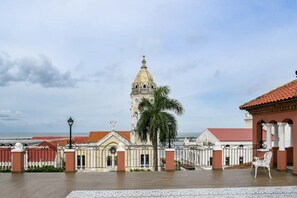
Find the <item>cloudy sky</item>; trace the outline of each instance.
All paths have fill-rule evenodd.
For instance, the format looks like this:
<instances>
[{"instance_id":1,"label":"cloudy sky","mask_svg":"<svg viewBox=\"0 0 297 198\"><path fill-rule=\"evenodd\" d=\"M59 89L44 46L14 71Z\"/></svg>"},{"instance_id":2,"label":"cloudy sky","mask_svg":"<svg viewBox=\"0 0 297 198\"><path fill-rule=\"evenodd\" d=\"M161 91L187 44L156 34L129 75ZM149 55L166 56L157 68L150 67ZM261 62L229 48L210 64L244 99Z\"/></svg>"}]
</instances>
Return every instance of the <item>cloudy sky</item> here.
<instances>
[{"instance_id":1,"label":"cloudy sky","mask_svg":"<svg viewBox=\"0 0 297 198\"><path fill-rule=\"evenodd\" d=\"M40 1L34 0L20 1L2 0L0 9L0 133L23 133L27 132L42 133L63 133L68 131L67 119L71 116L75 119L74 129L75 133L87 133L92 130L110 130L110 120L117 121L116 130L130 130L130 99L131 85L141 66L142 55L146 55L148 68L158 85L169 85L172 91L171 97L177 99L184 105L185 114L179 118L179 132L199 132L208 127L243 127L244 111L239 110L240 105L272 89L296 78L294 72L297 68L297 1L260 0L152 0L148 1L110 0L58 0Z\"/></svg>"}]
</instances>

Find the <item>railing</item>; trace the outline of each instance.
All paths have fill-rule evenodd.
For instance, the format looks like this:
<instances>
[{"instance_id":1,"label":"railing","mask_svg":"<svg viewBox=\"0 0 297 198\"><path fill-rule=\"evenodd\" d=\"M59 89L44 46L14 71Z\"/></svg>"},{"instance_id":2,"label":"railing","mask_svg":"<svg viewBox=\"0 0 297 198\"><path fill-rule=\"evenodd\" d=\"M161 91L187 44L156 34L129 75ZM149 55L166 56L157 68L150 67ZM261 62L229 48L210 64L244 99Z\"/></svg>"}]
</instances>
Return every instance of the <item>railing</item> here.
<instances>
[{"instance_id":1,"label":"railing","mask_svg":"<svg viewBox=\"0 0 297 198\"><path fill-rule=\"evenodd\" d=\"M9 147L2 147L4 148L0 148L0 170L10 170L11 168L11 148Z\"/></svg>"},{"instance_id":2,"label":"railing","mask_svg":"<svg viewBox=\"0 0 297 198\"><path fill-rule=\"evenodd\" d=\"M28 168L33 168L47 166L53 166L57 168L61 168L62 166L62 164L58 164L57 161L57 151L55 150L50 149L46 147L37 147L33 148L27 148L25 152L24 161L25 170L30 169Z\"/></svg>"},{"instance_id":3,"label":"railing","mask_svg":"<svg viewBox=\"0 0 297 198\"><path fill-rule=\"evenodd\" d=\"M222 158L223 162L223 166L229 166L246 165L250 165L253 159L253 150L252 148L244 147L231 148L225 147L223 150L223 154Z\"/></svg>"},{"instance_id":4,"label":"railing","mask_svg":"<svg viewBox=\"0 0 297 198\"><path fill-rule=\"evenodd\" d=\"M212 148L206 147L189 147L183 146L185 147L176 147L175 154L175 158L181 165L185 164L186 165L190 165L194 167L208 167L212 166Z\"/></svg>"},{"instance_id":5,"label":"railing","mask_svg":"<svg viewBox=\"0 0 297 198\"><path fill-rule=\"evenodd\" d=\"M118 162L116 149L116 145L112 145L105 147L90 145L80 145L75 147L76 151L75 162L77 171L92 171L107 172L116 171ZM127 171L149 171L154 170L153 159L154 151L152 146L126 146L125 151L125 166ZM160 171L164 165L163 163L165 158L165 152L164 148L158 148L158 166Z\"/></svg>"},{"instance_id":6,"label":"railing","mask_svg":"<svg viewBox=\"0 0 297 198\"><path fill-rule=\"evenodd\" d=\"M130 170L131 171L151 171L155 170L154 167L154 149L152 146L146 145L140 145L136 146L127 146L125 150L126 158L125 163L126 169ZM157 151L157 155L158 155L156 159L157 160L158 170L164 170L165 156L165 148L161 147L158 147Z\"/></svg>"},{"instance_id":7,"label":"railing","mask_svg":"<svg viewBox=\"0 0 297 198\"><path fill-rule=\"evenodd\" d=\"M85 145L76 145L75 159L76 171L94 171L103 172L116 171L118 162L117 155L117 144L111 144L105 147L87 144ZM213 154L212 147L208 146L201 146L197 147L193 146L175 146L175 163L177 167L192 167L195 169L203 168L208 169L212 167ZM53 166L57 168L61 168L65 166L65 160L64 147L58 147L57 150L46 147L26 147L24 159L25 170L36 167L49 166ZM154 171L154 150L152 146L146 145L125 146L125 163L126 171ZM234 148L226 147L222 149L222 165L225 167L241 165L250 165L253 159L253 148L239 147ZM0 170L11 170L11 147L0 147ZM164 170L165 162L165 147L159 147L157 151L158 155L157 159L158 165L158 170Z\"/></svg>"}]
</instances>

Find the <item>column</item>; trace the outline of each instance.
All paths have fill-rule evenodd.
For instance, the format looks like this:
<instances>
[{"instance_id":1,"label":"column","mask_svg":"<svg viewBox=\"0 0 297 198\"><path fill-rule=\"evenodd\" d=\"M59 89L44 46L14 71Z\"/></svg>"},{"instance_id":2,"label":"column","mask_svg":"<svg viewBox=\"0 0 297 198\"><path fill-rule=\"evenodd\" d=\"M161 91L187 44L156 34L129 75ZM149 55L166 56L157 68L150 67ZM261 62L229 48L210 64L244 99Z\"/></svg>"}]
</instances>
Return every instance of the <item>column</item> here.
<instances>
[{"instance_id":1,"label":"column","mask_svg":"<svg viewBox=\"0 0 297 198\"><path fill-rule=\"evenodd\" d=\"M273 124L269 123L267 124L266 125L267 129L266 138L266 142L267 148L269 151L272 147L271 139L272 129Z\"/></svg>"},{"instance_id":2,"label":"column","mask_svg":"<svg viewBox=\"0 0 297 198\"><path fill-rule=\"evenodd\" d=\"M66 159L66 162L65 173L74 173L76 172L75 165L75 149L65 149L64 151Z\"/></svg>"},{"instance_id":3,"label":"column","mask_svg":"<svg viewBox=\"0 0 297 198\"><path fill-rule=\"evenodd\" d=\"M294 142L293 133L293 126L292 124L288 124L288 128L289 142L288 148L286 148L287 154L287 164L291 166L293 165L293 146Z\"/></svg>"},{"instance_id":4,"label":"column","mask_svg":"<svg viewBox=\"0 0 297 198\"><path fill-rule=\"evenodd\" d=\"M119 143L118 145L117 152L117 161L118 159L117 166L117 172L125 172L125 151L123 143Z\"/></svg>"},{"instance_id":5,"label":"column","mask_svg":"<svg viewBox=\"0 0 297 198\"><path fill-rule=\"evenodd\" d=\"M24 156L25 150L24 152L23 145L21 143L17 142L15 145L15 148L11 150L12 158L12 163L11 161L12 167L12 173L23 173L24 171Z\"/></svg>"},{"instance_id":6,"label":"column","mask_svg":"<svg viewBox=\"0 0 297 198\"><path fill-rule=\"evenodd\" d=\"M278 125L276 124L273 125L274 133L274 145L272 149L273 154L272 158L273 164L275 167L277 164L277 154L279 142L279 138Z\"/></svg>"},{"instance_id":7,"label":"column","mask_svg":"<svg viewBox=\"0 0 297 198\"><path fill-rule=\"evenodd\" d=\"M293 125L291 124L289 124L290 134L290 147L293 147L294 143L294 139L293 130Z\"/></svg>"},{"instance_id":8,"label":"column","mask_svg":"<svg viewBox=\"0 0 297 198\"><path fill-rule=\"evenodd\" d=\"M166 167L166 171L171 171L171 172L175 171L175 166L174 157L175 149L173 149L169 148L165 150Z\"/></svg>"},{"instance_id":9,"label":"column","mask_svg":"<svg viewBox=\"0 0 297 198\"><path fill-rule=\"evenodd\" d=\"M279 130L279 150L277 152L277 170L281 171L285 171L287 168L287 156L285 148L285 127L286 123L284 123L280 122L279 124L278 122Z\"/></svg>"},{"instance_id":10,"label":"column","mask_svg":"<svg viewBox=\"0 0 297 198\"><path fill-rule=\"evenodd\" d=\"M95 170L95 159L96 161L95 154L95 146L93 146L91 152L91 170Z\"/></svg>"},{"instance_id":11,"label":"column","mask_svg":"<svg viewBox=\"0 0 297 198\"><path fill-rule=\"evenodd\" d=\"M217 142L216 142L213 148L213 170L222 170L223 166L222 165L222 150L221 145Z\"/></svg>"}]
</instances>

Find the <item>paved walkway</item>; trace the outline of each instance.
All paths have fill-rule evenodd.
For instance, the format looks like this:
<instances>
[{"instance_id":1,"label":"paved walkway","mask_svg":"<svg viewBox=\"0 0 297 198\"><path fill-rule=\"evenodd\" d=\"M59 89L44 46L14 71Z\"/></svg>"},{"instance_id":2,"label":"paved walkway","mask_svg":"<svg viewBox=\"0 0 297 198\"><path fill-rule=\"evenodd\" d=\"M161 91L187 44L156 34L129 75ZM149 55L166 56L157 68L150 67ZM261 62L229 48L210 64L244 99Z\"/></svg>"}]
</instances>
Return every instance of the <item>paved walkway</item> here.
<instances>
[{"instance_id":1,"label":"paved walkway","mask_svg":"<svg viewBox=\"0 0 297 198\"><path fill-rule=\"evenodd\" d=\"M159 197L163 197L168 198L168 197L191 198L197 198L195 197L204 198L211 198L215 197L226 198L245 198L249 197L266 198L292 198L297 197L297 186L285 186L279 187L258 187L220 188L212 188L190 189L167 189L163 190L159 189L141 190L112 190L90 191L74 191L69 194L66 198L82 198L86 197L91 198L126 198L130 197L135 198L141 197L142 198Z\"/></svg>"},{"instance_id":2,"label":"paved walkway","mask_svg":"<svg viewBox=\"0 0 297 198\"><path fill-rule=\"evenodd\" d=\"M55 197L60 198L65 197L73 191L78 191L85 190L89 191L108 190L134 190L157 189L190 189L213 188L255 187L282 186L297 186L297 177L287 172L279 172L272 170L272 179L269 178L262 169L259 170L258 177L256 180L247 168L242 170L207 171L189 171L167 172L137 172L117 173L113 172L107 173L78 173L74 174L56 173L26 173L22 174L0 173L0 197L12 198L43 197Z\"/></svg>"}]
</instances>

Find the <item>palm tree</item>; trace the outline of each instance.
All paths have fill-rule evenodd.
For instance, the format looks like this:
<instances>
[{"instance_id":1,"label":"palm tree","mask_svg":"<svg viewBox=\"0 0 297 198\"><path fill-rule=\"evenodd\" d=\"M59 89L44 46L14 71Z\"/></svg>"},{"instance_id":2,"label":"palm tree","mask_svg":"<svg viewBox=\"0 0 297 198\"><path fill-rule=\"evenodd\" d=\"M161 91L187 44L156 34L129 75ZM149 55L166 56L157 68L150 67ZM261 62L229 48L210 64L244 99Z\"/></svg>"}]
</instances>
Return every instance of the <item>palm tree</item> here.
<instances>
[{"instance_id":1,"label":"palm tree","mask_svg":"<svg viewBox=\"0 0 297 198\"><path fill-rule=\"evenodd\" d=\"M173 113L177 115L183 115L184 110L180 102L174 99L170 99L168 96L170 90L168 86L160 86L155 89L153 93L154 100L150 101L149 99L143 98L139 104L140 118L137 123L136 130L139 136L141 141L146 142L148 137L149 137L152 143L154 151L154 163L155 171L159 170L158 169L158 132L159 134L159 141L163 144L165 144L167 139L174 139L177 134L177 122L175 117Z\"/></svg>"}]
</instances>

